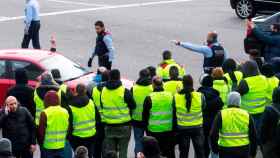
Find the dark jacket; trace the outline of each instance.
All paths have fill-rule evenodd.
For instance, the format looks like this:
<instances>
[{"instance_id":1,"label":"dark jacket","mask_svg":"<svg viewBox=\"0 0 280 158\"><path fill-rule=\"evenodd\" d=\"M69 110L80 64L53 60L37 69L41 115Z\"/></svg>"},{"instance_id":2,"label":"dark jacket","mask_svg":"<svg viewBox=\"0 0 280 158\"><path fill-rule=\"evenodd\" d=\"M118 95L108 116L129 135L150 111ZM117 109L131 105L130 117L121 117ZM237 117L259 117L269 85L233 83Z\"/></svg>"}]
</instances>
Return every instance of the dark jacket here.
<instances>
[{"instance_id":1,"label":"dark jacket","mask_svg":"<svg viewBox=\"0 0 280 158\"><path fill-rule=\"evenodd\" d=\"M276 57L280 57L280 33L278 32L273 32L270 34L266 34L268 33L263 32L259 29L258 28L254 28L253 31L254 35L261 41L266 45L265 48L264 53L265 61L268 62L273 58Z\"/></svg>"},{"instance_id":2,"label":"dark jacket","mask_svg":"<svg viewBox=\"0 0 280 158\"><path fill-rule=\"evenodd\" d=\"M222 126L222 121L221 112L219 112L216 117L213 124L210 134L210 144L211 148L214 153L221 153L219 152L226 153L232 153L232 155L242 155L241 153L247 152L251 152L248 154L253 157L255 157L257 149L256 136L256 131L252 117L250 115L249 128L249 136L250 144L246 146L238 147L227 148L219 146L218 144L219 136L219 131L221 130ZM229 107L230 109L230 106Z\"/></svg>"},{"instance_id":3,"label":"dark jacket","mask_svg":"<svg viewBox=\"0 0 280 158\"><path fill-rule=\"evenodd\" d=\"M136 104L131 93L128 89L125 89L124 100L126 102L131 114L132 110L136 108ZM106 82L106 83L105 87L110 90L114 90L120 87L121 85L122 87L122 82L120 81L110 81ZM118 126L127 125L131 123L129 122L121 124L110 124L110 126Z\"/></svg>"},{"instance_id":4,"label":"dark jacket","mask_svg":"<svg viewBox=\"0 0 280 158\"><path fill-rule=\"evenodd\" d=\"M88 104L90 100L91 99L87 96L76 96L72 98L69 102L69 106L77 107L78 108L82 108L88 105ZM66 108L68 110L69 114L69 132L71 133L69 133L71 137L71 139L75 139L75 136L72 135L73 129L73 115L72 111L70 107ZM96 122L100 122L100 117L96 108L95 109L95 118Z\"/></svg>"},{"instance_id":5,"label":"dark jacket","mask_svg":"<svg viewBox=\"0 0 280 158\"><path fill-rule=\"evenodd\" d=\"M239 85L237 89L237 90L240 94L242 96L248 93L249 92L249 88L247 83L244 79L247 78L247 77L251 77L259 75L259 71L257 63L255 61L249 60L251 61L248 61L242 65L241 69L244 76L242 77L245 78L239 82L241 83Z\"/></svg>"},{"instance_id":6,"label":"dark jacket","mask_svg":"<svg viewBox=\"0 0 280 158\"><path fill-rule=\"evenodd\" d=\"M208 132L204 134L206 134L208 135L215 117L219 111L223 108L223 104L224 105L222 100L219 96L219 92L213 88L211 87L200 87L198 90L198 92L200 92L204 95L206 103L202 110L203 110L203 122L204 132Z\"/></svg>"},{"instance_id":7,"label":"dark jacket","mask_svg":"<svg viewBox=\"0 0 280 158\"><path fill-rule=\"evenodd\" d=\"M148 124L150 116L150 111L152 107L152 101L150 96L146 97L146 98L144 102L143 111L143 122L146 129L147 131L148 127L147 129L149 122ZM175 101L173 101L173 128L174 130L176 127L177 121L175 107ZM165 90L162 88L157 88L159 89L154 89L154 92L160 92Z\"/></svg>"},{"instance_id":8,"label":"dark jacket","mask_svg":"<svg viewBox=\"0 0 280 158\"><path fill-rule=\"evenodd\" d=\"M21 105L22 106L27 108L34 118L36 109L34 101L34 89L26 84L16 84L15 86L9 89L6 96L12 96L16 97L19 102Z\"/></svg>"},{"instance_id":9,"label":"dark jacket","mask_svg":"<svg viewBox=\"0 0 280 158\"><path fill-rule=\"evenodd\" d=\"M151 81L151 79L149 78L139 78L136 82L137 85L144 86L148 86L152 84ZM132 120L132 125L135 126L139 127L143 127L145 126L143 122L144 121L140 121ZM132 97L133 95L133 88L132 86L131 91Z\"/></svg>"},{"instance_id":10,"label":"dark jacket","mask_svg":"<svg viewBox=\"0 0 280 158\"><path fill-rule=\"evenodd\" d=\"M0 111L0 127L2 128L3 132L3 137L8 139L11 140L12 144L12 150L15 151L19 151L23 149L28 148L31 144L35 145L36 143L36 137L35 139L36 131L34 121L34 120L30 112L24 107L18 106L17 110L14 112L10 112L7 116L4 111L4 110Z\"/></svg>"}]
</instances>

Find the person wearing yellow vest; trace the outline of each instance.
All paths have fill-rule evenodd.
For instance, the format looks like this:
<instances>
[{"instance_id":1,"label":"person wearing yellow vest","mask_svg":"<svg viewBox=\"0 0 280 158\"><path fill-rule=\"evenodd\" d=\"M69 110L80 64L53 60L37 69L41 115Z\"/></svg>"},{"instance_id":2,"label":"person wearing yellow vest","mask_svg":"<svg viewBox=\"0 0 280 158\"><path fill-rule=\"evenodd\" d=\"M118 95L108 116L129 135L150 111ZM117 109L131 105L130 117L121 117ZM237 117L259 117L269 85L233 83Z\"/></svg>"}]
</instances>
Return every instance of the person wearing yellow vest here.
<instances>
[{"instance_id":1,"label":"person wearing yellow vest","mask_svg":"<svg viewBox=\"0 0 280 158\"><path fill-rule=\"evenodd\" d=\"M237 88L240 82L243 78L243 74L242 72L237 70L237 63L231 58L227 58L229 59L226 59L222 66L222 68L224 72L224 77L227 79L228 83L229 88L230 86L231 91L233 91L237 90Z\"/></svg>"},{"instance_id":2,"label":"person wearing yellow vest","mask_svg":"<svg viewBox=\"0 0 280 158\"><path fill-rule=\"evenodd\" d=\"M278 87L279 87L279 80L275 75L275 71L274 73L273 66L270 64L264 64L261 69L262 69L262 74L267 77L268 84L267 95L267 105L271 105L272 101L273 90Z\"/></svg>"},{"instance_id":3,"label":"person wearing yellow vest","mask_svg":"<svg viewBox=\"0 0 280 158\"><path fill-rule=\"evenodd\" d=\"M169 158L175 158L175 153L174 149L175 143L175 135L173 130L174 128L175 117L174 110L174 98L172 94L172 93L164 91L163 86L163 82L161 77L157 76L153 78L153 92L148 96L146 98L144 102L143 116L142 116L146 127L146 131L147 135L155 137L158 140L159 144L161 153L162 151L162 156Z\"/></svg>"},{"instance_id":4,"label":"person wearing yellow vest","mask_svg":"<svg viewBox=\"0 0 280 158\"><path fill-rule=\"evenodd\" d=\"M204 147L203 123L203 119L202 110L205 103L204 96L199 92L195 92L193 86L193 80L191 75L187 75L183 77L183 89L175 94L175 102L176 124L176 128L178 135L178 139L180 155L180 158L184 158L188 157L189 153L190 145L190 140L192 140L195 152L196 158L205 158Z\"/></svg>"},{"instance_id":5,"label":"person wearing yellow vest","mask_svg":"<svg viewBox=\"0 0 280 158\"><path fill-rule=\"evenodd\" d=\"M58 92L59 90L59 85L54 81L52 76L49 74L47 73L42 75L40 82L38 86L34 91L34 102L36 106L35 121L37 127L39 124L39 120L41 112L45 109L44 102L44 97L47 92L51 90Z\"/></svg>"},{"instance_id":6,"label":"person wearing yellow vest","mask_svg":"<svg viewBox=\"0 0 280 158\"><path fill-rule=\"evenodd\" d=\"M102 121L102 112L100 100L101 92L109 78L109 71L104 67L99 67L97 71L97 73L93 80L94 80L94 84L93 82L92 85L89 85L90 92L89 93L91 97L98 112L99 113L95 113L98 114L101 120L96 122L96 128L97 132L95 137L94 150L94 158L101 158L102 156L102 148L105 135L104 127L104 123Z\"/></svg>"},{"instance_id":7,"label":"person wearing yellow vest","mask_svg":"<svg viewBox=\"0 0 280 158\"><path fill-rule=\"evenodd\" d=\"M120 78L120 74L119 70L115 69L110 71L109 80L106 85L102 90L101 97L102 120L105 124L105 136L103 150L105 154L112 151L119 153L119 158L126 158L127 154L128 144L130 139L131 133L131 111L136 108L135 102L132 96L130 91L123 86Z\"/></svg>"},{"instance_id":8,"label":"person wearing yellow vest","mask_svg":"<svg viewBox=\"0 0 280 158\"><path fill-rule=\"evenodd\" d=\"M145 98L150 95L151 92L153 92L153 87L152 87L150 74L148 69L144 69L139 72L139 77L134 86L132 87L131 92L136 103L136 107L132 112L132 123L134 134L135 146L134 151L136 156L138 154L136 153L142 152L142 140L144 135L145 127L143 121L142 115L143 111L143 106Z\"/></svg>"},{"instance_id":9,"label":"person wearing yellow vest","mask_svg":"<svg viewBox=\"0 0 280 158\"><path fill-rule=\"evenodd\" d=\"M93 102L87 95L87 87L83 84L77 84L76 89L77 95L71 98L69 102L69 107L71 108L68 108L69 112L70 122L70 143L74 151L80 146L84 146L87 147L88 151L88 157L91 158L93 157L96 132L96 121L100 121L97 117L95 107Z\"/></svg>"},{"instance_id":10,"label":"person wearing yellow vest","mask_svg":"<svg viewBox=\"0 0 280 158\"><path fill-rule=\"evenodd\" d=\"M179 91L183 88L182 79L183 78L179 78L179 72L177 67L173 66L172 66L169 71L170 79L171 80L167 80L164 84L164 90L168 92L171 92L173 94L177 93Z\"/></svg>"},{"instance_id":11,"label":"person wearing yellow vest","mask_svg":"<svg viewBox=\"0 0 280 158\"><path fill-rule=\"evenodd\" d=\"M249 60L242 64L241 68L244 75L243 79L240 83L237 91L240 93L242 100L241 108L247 111L252 115L256 129L257 129L258 143L260 146L260 129L262 122L262 115L264 111L267 101L267 97L268 83L266 77L262 75L260 75L258 67L256 62L251 60Z\"/></svg>"},{"instance_id":12,"label":"person wearing yellow vest","mask_svg":"<svg viewBox=\"0 0 280 158\"><path fill-rule=\"evenodd\" d=\"M210 143L213 154L218 154L220 158L253 158L256 156L257 146L256 130L255 129L252 117L250 116L248 112L240 108L241 100L241 95L237 92L230 92L228 99L228 108L220 111L217 115L213 124L212 129L210 135Z\"/></svg>"},{"instance_id":13,"label":"person wearing yellow vest","mask_svg":"<svg viewBox=\"0 0 280 158\"><path fill-rule=\"evenodd\" d=\"M65 156L64 150L68 133L69 129L69 115L66 109L62 108L60 105L60 101L57 92L53 91L48 91L50 92L47 92L44 98L44 102L46 109L44 109L40 116L40 119L38 131L38 141L41 147L41 158L64 158Z\"/></svg>"},{"instance_id":14,"label":"person wearing yellow vest","mask_svg":"<svg viewBox=\"0 0 280 158\"><path fill-rule=\"evenodd\" d=\"M217 90L219 93L219 95L222 100L224 104L224 108L226 108L227 104L227 99L228 95L230 92L230 87L229 87L227 79L224 76L224 74L222 68L218 67L219 68L214 68L212 72L213 82L213 88Z\"/></svg>"},{"instance_id":15,"label":"person wearing yellow vest","mask_svg":"<svg viewBox=\"0 0 280 158\"><path fill-rule=\"evenodd\" d=\"M169 72L170 68L173 66L177 67L179 71L179 77L181 77L182 78L185 74L185 70L182 66L177 63L176 62L173 58L172 60L172 55L171 51L167 50L165 51L164 51L162 55L163 57L163 61L161 62L156 70L156 72L157 76L158 76L162 77L164 81L168 80L170 79Z\"/></svg>"}]
</instances>

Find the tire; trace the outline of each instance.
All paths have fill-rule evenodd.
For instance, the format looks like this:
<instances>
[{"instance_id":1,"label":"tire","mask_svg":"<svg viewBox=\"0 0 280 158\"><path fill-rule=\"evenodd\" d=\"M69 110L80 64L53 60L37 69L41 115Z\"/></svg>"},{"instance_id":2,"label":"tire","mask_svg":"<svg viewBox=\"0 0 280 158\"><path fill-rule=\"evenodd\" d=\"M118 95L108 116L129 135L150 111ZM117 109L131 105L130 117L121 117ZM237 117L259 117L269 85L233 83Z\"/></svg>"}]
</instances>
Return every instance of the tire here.
<instances>
[{"instance_id":1,"label":"tire","mask_svg":"<svg viewBox=\"0 0 280 158\"><path fill-rule=\"evenodd\" d=\"M253 4L252 0L238 0L236 3L235 7L235 11L237 16L242 19L246 19L254 17L256 14L256 10Z\"/></svg>"}]
</instances>

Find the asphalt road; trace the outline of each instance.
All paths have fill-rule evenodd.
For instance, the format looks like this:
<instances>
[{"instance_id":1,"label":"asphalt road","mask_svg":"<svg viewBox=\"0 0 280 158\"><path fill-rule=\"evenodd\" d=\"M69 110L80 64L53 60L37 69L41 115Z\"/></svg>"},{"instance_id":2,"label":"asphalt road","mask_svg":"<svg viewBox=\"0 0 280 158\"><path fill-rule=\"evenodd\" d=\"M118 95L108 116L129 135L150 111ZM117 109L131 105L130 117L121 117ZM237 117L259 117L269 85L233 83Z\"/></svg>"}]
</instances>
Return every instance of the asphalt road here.
<instances>
[{"instance_id":1,"label":"asphalt road","mask_svg":"<svg viewBox=\"0 0 280 158\"><path fill-rule=\"evenodd\" d=\"M185 66L187 72L193 75L197 81L202 71L202 56L172 45L169 40L176 39L194 42L200 44L204 43L206 35L208 31L215 30L220 34L219 39L229 53L229 56L240 62L248 58L243 52L243 38L245 34L245 22L237 18L230 6L228 0L117 0L40 0L42 17L41 20L41 44L44 49L49 49L49 41L51 34L55 34L57 39L58 51L75 61L80 63L85 66L94 44L95 36L93 25L94 21L101 20L105 22L108 29L113 34L114 44L117 52L113 67L121 70L123 76L135 80L140 69L149 65L157 66L161 59L161 51L168 49L173 50L173 56L177 61ZM19 48L23 35L23 10L25 0L1 0L0 3L1 8L0 13L0 49L13 48ZM94 68L96 68L97 61L95 60Z\"/></svg>"}]
</instances>

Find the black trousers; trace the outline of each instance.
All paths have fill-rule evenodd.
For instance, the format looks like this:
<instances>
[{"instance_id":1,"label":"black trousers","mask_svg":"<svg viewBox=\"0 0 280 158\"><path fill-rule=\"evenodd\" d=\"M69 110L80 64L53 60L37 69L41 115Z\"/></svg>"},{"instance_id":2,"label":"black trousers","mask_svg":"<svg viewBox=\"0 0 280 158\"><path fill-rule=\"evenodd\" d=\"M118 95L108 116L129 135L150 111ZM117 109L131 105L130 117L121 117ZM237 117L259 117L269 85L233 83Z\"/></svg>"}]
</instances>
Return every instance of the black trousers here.
<instances>
[{"instance_id":1,"label":"black trousers","mask_svg":"<svg viewBox=\"0 0 280 158\"><path fill-rule=\"evenodd\" d=\"M151 132L147 132L147 135L151 136L156 138L159 144L160 149L161 151L161 155L167 158L175 158L175 147L176 141L175 134L172 132L155 133Z\"/></svg>"},{"instance_id":2,"label":"black trousers","mask_svg":"<svg viewBox=\"0 0 280 158\"><path fill-rule=\"evenodd\" d=\"M183 130L178 132L178 139L180 155L180 158L188 158L190 146L190 140L192 140L195 152L196 158L205 158L204 147L204 140L203 129L201 128L197 128L193 129L189 129Z\"/></svg>"},{"instance_id":3,"label":"black trousers","mask_svg":"<svg viewBox=\"0 0 280 158\"><path fill-rule=\"evenodd\" d=\"M99 67L105 67L108 69L106 70L111 70L112 64L113 63L109 61L109 56L108 55L104 55L102 56L98 56L98 63Z\"/></svg>"},{"instance_id":4,"label":"black trousers","mask_svg":"<svg viewBox=\"0 0 280 158\"><path fill-rule=\"evenodd\" d=\"M85 146L88 150L88 156L89 158L93 158L94 151L94 147L95 137L86 138L82 138L74 136L72 136L70 140L70 143L74 151L80 146Z\"/></svg>"},{"instance_id":5,"label":"black trousers","mask_svg":"<svg viewBox=\"0 0 280 158\"><path fill-rule=\"evenodd\" d=\"M29 34L25 34L23 38L22 44L22 48L28 48L29 46L30 40L32 40L32 44L34 49L41 49L39 38L40 22L41 21L32 21L29 28L28 33Z\"/></svg>"},{"instance_id":6,"label":"black trousers","mask_svg":"<svg viewBox=\"0 0 280 158\"><path fill-rule=\"evenodd\" d=\"M19 158L32 158L33 156L33 155L30 150L29 148L25 148L19 151L15 151L17 150L13 151L13 153L14 157Z\"/></svg>"},{"instance_id":7,"label":"black trousers","mask_svg":"<svg viewBox=\"0 0 280 158\"><path fill-rule=\"evenodd\" d=\"M94 158L102 158L103 142L105 137L105 133L104 126L103 124L99 124L98 126L97 124L96 130L97 128L97 132L95 138L96 136L94 147Z\"/></svg>"},{"instance_id":8,"label":"black trousers","mask_svg":"<svg viewBox=\"0 0 280 158\"><path fill-rule=\"evenodd\" d=\"M243 147L237 147L227 148L219 147L219 158L249 158L249 146L245 146Z\"/></svg>"}]
</instances>

